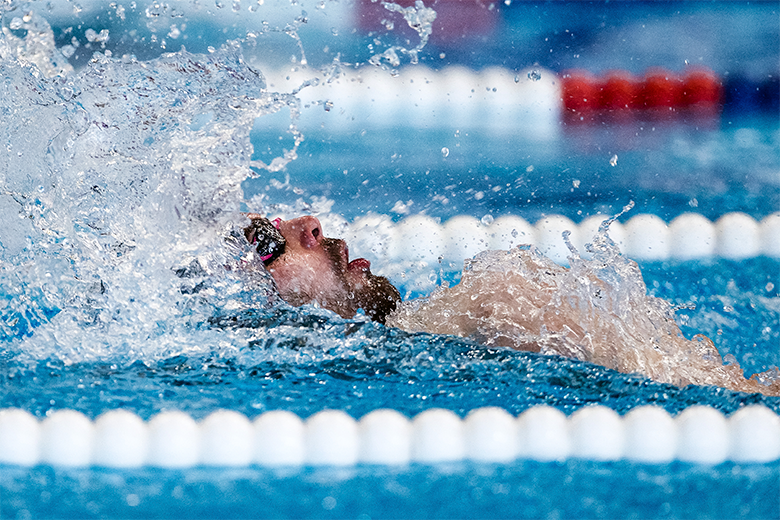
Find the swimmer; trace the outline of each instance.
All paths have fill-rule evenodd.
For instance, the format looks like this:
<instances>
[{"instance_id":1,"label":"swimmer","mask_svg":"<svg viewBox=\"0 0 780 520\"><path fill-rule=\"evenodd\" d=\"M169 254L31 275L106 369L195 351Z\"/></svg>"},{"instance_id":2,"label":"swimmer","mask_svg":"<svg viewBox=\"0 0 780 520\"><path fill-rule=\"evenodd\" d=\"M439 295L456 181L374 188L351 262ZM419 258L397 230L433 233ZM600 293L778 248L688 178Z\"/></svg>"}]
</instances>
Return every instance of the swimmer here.
<instances>
[{"instance_id":1,"label":"swimmer","mask_svg":"<svg viewBox=\"0 0 780 520\"><path fill-rule=\"evenodd\" d=\"M270 221L256 214L249 214L250 224L243 230L247 241L255 247L283 299L293 305L315 304L351 319L360 308L373 320L408 331L455 335L470 338L488 346L501 346L547 354L556 354L595 363L626 373L639 373L660 382L684 386L691 384L720 386L739 391L780 395L780 374L777 369L746 379L738 363L725 364L712 342L701 334L690 341L683 336L672 315L658 298L646 296L638 266L628 260L632 283L640 281L642 298L616 304L607 283L592 272L575 278L571 270L560 266L531 249L485 252L469 261L459 284L451 287L441 287L428 297L402 302L398 290L385 278L371 274L368 260L361 258L350 261L344 240L326 238L319 220L312 216Z\"/></svg>"},{"instance_id":2,"label":"swimmer","mask_svg":"<svg viewBox=\"0 0 780 520\"><path fill-rule=\"evenodd\" d=\"M370 271L370 262L362 257L349 261L347 244L342 240L325 237L319 220L310 216L299 217L288 221L276 220L272 222L256 214L248 214L251 224L244 229L245 237L257 250L266 268L273 278L280 296L287 302L295 306L315 303L346 318L352 318L360 308L372 320L383 323L401 300L399 292L385 277L375 276Z\"/></svg>"}]
</instances>

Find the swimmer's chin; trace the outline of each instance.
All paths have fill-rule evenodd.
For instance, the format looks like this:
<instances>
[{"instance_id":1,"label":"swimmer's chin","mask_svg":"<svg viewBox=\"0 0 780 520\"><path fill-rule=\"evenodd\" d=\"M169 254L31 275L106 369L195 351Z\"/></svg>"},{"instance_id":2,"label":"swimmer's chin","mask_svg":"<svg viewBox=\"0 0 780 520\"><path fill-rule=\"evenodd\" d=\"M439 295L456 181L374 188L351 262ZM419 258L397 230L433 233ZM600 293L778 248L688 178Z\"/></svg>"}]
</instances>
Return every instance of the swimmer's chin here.
<instances>
[{"instance_id":1,"label":"swimmer's chin","mask_svg":"<svg viewBox=\"0 0 780 520\"><path fill-rule=\"evenodd\" d=\"M368 318L378 323L385 324L387 319L397 308L401 301L400 293L394 285L385 277L371 274L367 267L364 272L362 262L357 262L356 267L360 268L359 280L350 287L346 292L336 296L319 294L314 295L293 291L279 293L283 300L294 306L312 305L329 310L346 319L354 318L360 311Z\"/></svg>"}]
</instances>

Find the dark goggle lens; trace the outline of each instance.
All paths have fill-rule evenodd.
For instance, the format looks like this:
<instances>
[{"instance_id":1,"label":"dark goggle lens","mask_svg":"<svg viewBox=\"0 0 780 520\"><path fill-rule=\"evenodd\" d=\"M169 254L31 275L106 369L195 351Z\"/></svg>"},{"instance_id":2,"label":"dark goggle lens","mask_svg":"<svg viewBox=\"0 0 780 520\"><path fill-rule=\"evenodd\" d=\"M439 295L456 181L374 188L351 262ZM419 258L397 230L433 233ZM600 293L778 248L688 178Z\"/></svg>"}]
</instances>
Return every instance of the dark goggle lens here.
<instances>
[{"instance_id":1,"label":"dark goggle lens","mask_svg":"<svg viewBox=\"0 0 780 520\"><path fill-rule=\"evenodd\" d=\"M286 241L279 231L278 227L279 219L272 222L265 218L252 220L251 232L247 234L252 237L251 242L265 265L268 265L282 255L285 251Z\"/></svg>"}]
</instances>

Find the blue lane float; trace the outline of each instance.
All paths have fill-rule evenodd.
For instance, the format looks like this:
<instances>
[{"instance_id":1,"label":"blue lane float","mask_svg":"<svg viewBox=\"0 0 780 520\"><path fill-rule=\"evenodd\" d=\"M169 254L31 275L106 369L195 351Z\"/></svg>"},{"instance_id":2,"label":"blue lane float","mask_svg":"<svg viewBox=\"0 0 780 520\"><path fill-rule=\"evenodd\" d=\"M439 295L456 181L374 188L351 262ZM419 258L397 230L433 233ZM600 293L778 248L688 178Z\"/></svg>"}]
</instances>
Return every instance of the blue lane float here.
<instances>
[{"instance_id":1,"label":"blue lane float","mask_svg":"<svg viewBox=\"0 0 780 520\"><path fill-rule=\"evenodd\" d=\"M554 407L542 406L532 407L516 418L499 407L476 408L463 419L447 409L431 408L410 419L393 410L376 410L357 420L339 410L323 410L304 420L291 412L270 411L252 420L235 411L217 410L199 422L180 411L161 412L146 422L126 410L112 410L92 421L76 410L58 410L40 421L21 409L0 409L0 464L30 466L41 464L62 467L98 467L128 468L145 466L167 468L268 466L326 466L433 464L468 460L486 463L507 463L520 459L549 461L573 458L602 461L625 459L645 463L665 463L673 460L712 465L729 460L746 463L764 463L780 459L780 417L763 405L746 406L728 417L710 406L690 406L674 418L659 406L639 406L622 417L608 407L598 405L581 408L568 417Z\"/></svg>"}]
</instances>

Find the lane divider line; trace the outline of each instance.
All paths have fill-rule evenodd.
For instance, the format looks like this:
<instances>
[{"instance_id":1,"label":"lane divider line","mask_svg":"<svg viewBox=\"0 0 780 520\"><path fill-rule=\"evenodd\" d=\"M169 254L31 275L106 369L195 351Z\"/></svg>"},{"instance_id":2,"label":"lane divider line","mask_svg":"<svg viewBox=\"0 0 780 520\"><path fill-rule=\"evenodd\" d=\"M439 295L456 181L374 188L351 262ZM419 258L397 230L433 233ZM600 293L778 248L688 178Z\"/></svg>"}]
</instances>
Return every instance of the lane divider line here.
<instances>
[{"instance_id":1,"label":"lane divider line","mask_svg":"<svg viewBox=\"0 0 780 520\"><path fill-rule=\"evenodd\" d=\"M764 463L780 459L780 416L763 405L749 405L728 416L709 406L693 405L674 417L658 406L640 406L621 416L608 407L598 405L581 408L568 417L555 408L543 405L530 408L516 417L497 407L477 408L462 419L449 410L432 408L410 419L395 410L383 409L372 411L357 421L341 410L323 410L304 420L288 411L269 411L252 420L235 411L217 410L198 422L184 412L166 410L146 421L123 409L108 411L92 421L80 412L66 409L52 412L41 421L22 409L0 409L0 464L26 466L41 464L65 467L88 467L130 468L147 466L160 468L277 466L350 466L358 464L399 465L468 461L505 464L517 460L560 461L573 458L603 461L620 460L663 464L674 460L711 465L729 460L741 463Z\"/></svg>"}]
</instances>

